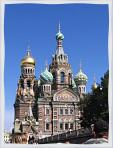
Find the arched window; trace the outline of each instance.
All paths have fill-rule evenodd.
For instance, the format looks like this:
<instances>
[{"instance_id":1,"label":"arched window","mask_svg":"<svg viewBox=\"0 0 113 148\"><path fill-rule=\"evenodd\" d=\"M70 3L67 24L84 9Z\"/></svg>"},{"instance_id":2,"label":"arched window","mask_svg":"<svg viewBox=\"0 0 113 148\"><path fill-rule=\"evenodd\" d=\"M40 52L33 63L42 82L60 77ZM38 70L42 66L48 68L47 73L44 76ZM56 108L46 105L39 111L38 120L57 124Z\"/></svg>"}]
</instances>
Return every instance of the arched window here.
<instances>
[{"instance_id":1,"label":"arched window","mask_svg":"<svg viewBox=\"0 0 113 148\"><path fill-rule=\"evenodd\" d=\"M73 130L74 124L72 123L70 123L70 129Z\"/></svg>"},{"instance_id":2,"label":"arched window","mask_svg":"<svg viewBox=\"0 0 113 148\"><path fill-rule=\"evenodd\" d=\"M68 127L68 123L65 123L65 130L68 130L69 126Z\"/></svg>"},{"instance_id":3,"label":"arched window","mask_svg":"<svg viewBox=\"0 0 113 148\"><path fill-rule=\"evenodd\" d=\"M46 130L49 130L49 123L46 123Z\"/></svg>"},{"instance_id":4,"label":"arched window","mask_svg":"<svg viewBox=\"0 0 113 148\"><path fill-rule=\"evenodd\" d=\"M63 130L63 123L60 123L60 130Z\"/></svg>"},{"instance_id":5,"label":"arched window","mask_svg":"<svg viewBox=\"0 0 113 148\"><path fill-rule=\"evenodd\" d=\"M24 81L22 80L20 82L21 84L21 86L24 90Z\"/></svg>"},{"instance_id":6,"label":"arched window","mask_svg":"<svg viewBox=\"0 0 113 148\"><path fill-rule=\"evenodd\" d=\"M64 83L65 79L65 73L63 72L61 72L61 83Z\"/></svg>"},{"instance_id":7,"label":"arched window","mask_svg":"<svg viewBox=\"0 0 113 148\"><path fill-rule=\"evenodd\" d=\"M66 108L65 110L65 114L68 114L68 109Z\"/></svg>"},{"instance_id":8,"label":"arched window","mask_svg":"<svg viewBox=\"0 0 113 148\"><path fill-rule=\"evenodd\" d=\"M68 76L68 84L71 85L71 73L69 73Z\"/></svg>"},{"instance_id":9,"label":"arched window","mask_svg":"<svg viewBox=\"0 0 113 148\"><path fill-rule=\"evenodd\" d=\"M60 108L60 115L63 115L63 108Z\"/></svg>"},{"instance_id":10,"label":"arched window","mask_svg":"<svg viewBox=\"0 0 113 148\"><path fill-rule=\"evenodd\" d=\"M27 82L27 86L30 87L31 86L30 81L29 79Z\"/></svg>"},{"instance_id":11,"label":"arched window","mask_svg":"<svg viewBox=\"0 0 113 148\"><path fill-rule=\"evenodd\" d=\"M55 72L52 73L53 77L53 83L57 82L56 81L56 76Z\"/></svg>"},{"instance_id":12,"label":"arched window","mask_svg":"<svg viewBox=\"0 0 113 148\"><path fill-rule=\"evenodd\" d=\"M49 110L50 109L46 108L46 115L49 115Z\"/></svg>"}]
</instances>

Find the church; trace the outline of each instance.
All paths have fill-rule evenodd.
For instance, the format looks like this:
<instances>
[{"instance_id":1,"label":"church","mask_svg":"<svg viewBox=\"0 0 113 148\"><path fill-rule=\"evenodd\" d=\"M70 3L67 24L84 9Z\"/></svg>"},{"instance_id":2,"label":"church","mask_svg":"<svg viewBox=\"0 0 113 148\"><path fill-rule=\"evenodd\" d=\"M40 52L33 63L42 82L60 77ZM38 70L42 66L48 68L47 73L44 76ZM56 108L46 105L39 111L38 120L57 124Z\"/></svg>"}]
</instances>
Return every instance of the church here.
<instances>
[{"instance_id":1,"label":"church","mask_svg":"<svg viewBox=\"0 0 113 148\"><path fill-rule=\"evenodd\" d=\"M35 72L36 64L35 60L31 54L30 48L28 49L26 55L21 61L21 72L17 87L15 103L14 104L14 127L12 131L12 143L27 143L30 136L41 138L47 137L53 135L60 133L66 132L70 130L76 130L81 128L79 119L81 115L81 112L78 105L80 98L84 97L86 93L86 87L88 78L83 72L81 67L77 74L74 77L72 71L71 66L68 61L68 56L65 52L63 46L64 35L61 31L60 23L59 25L58 32L56 35L56 50L54 55L52 55L52 60L49 66L46 65L45 69L40 75L39 79L36 78Z\"/></svg>"}]
</instances>

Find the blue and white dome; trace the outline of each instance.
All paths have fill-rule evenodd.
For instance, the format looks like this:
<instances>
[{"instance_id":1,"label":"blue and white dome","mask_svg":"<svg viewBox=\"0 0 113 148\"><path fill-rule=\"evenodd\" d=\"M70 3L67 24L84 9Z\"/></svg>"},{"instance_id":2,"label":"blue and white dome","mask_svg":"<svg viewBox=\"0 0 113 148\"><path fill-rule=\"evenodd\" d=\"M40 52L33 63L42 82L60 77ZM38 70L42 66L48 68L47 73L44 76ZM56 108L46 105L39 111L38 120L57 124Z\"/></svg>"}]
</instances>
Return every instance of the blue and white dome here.
<instances>
[{"instance_id":1,"label":"blue and white dome","mask_svg":"<svg viewBox=\"0 0 113 148\"><path fill-rule=\"evenodd\" d=\"M45 70L42 74L41 72L40 79L41 83L52 83L53 81L53 75L48 71L47 66Z\"/></svg>"},{"instance_id":2,"label":"blue and white dome","mask_svg":"<svg viewBox=\"0 0 113 148\"><path fill-rule=\"evenodd\" d=\"M64 35L59 31L56 35L56 40L63 40L64 39Z\"/></svg>"}]
</instances>

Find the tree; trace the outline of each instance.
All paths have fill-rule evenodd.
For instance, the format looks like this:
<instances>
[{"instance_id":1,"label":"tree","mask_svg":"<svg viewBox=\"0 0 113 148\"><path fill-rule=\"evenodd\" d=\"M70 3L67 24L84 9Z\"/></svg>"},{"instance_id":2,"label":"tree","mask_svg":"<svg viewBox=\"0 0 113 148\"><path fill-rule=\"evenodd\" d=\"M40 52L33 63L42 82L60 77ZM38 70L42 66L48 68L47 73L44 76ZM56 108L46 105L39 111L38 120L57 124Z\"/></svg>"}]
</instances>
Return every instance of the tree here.
<instances>
[{"instance_id":1,"label":"tree","mask_svg":"<svg viewBox=\"0 0 113 148\"><path fill-rule=\"evenodd\" d=\"M82 115L80 119L81 119L81 126L84 127L88 127L92 124L97 120L100 118L101 118L107 121L108 122L109 122L109 118L108 103L108 87L109 75L109 71L108 71L103 75L105 76L101 78L101 82L96 89L92 90L92 92L91 92L84 97L84 99L81 99L79 104L80 106L81 112L82 110Z\"/></svg>"}]
</instances>

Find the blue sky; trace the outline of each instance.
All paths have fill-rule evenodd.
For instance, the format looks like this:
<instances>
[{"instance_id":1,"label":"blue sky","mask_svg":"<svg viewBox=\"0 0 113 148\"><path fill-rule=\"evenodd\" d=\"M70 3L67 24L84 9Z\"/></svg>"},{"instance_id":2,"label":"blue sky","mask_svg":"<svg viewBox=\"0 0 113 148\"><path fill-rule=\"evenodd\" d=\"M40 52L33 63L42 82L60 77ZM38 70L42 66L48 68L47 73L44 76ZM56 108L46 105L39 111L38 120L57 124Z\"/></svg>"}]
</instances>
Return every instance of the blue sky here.
<instances>
[{"instance_id":1,"label":"blue sky","mask_svg":"<svg viewBox=\"0 0 113 148\"><path fill-rule=\"evenodd\" d=\"M64 40L63 44L65 53L67 53L69 58L69 62L72 66L73 73L74 77L79 70L80 60L82 61L82 66L84 73L88 75L87 91L90 91L93 80L94 72L96 76L97 83L100 83L100 79L108 69L108 25L109 20L108 13L108 5L98 4L100 5L92 4L72 4L52 5L30 4L13 4L9 5L6 5L5 10L5 77L5 112L5 128L8 129L13 125L13 117L14 115L13 110L13 106L15 99L17 84L20 74L20 62L26 53L27 47L29 43L33 57L36 59L36 77L39 78L40 73L44 70L45 66L45 61L48 61L49 65L51 62L51 56L55 53L56 47L56 41L55 36L58 30L58 24L60 19L61 25L61 30L64 35Z\"/></svg>"}]
</instances>

